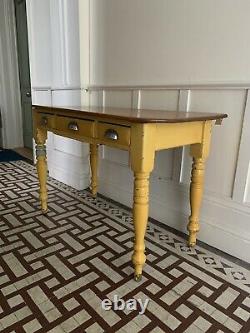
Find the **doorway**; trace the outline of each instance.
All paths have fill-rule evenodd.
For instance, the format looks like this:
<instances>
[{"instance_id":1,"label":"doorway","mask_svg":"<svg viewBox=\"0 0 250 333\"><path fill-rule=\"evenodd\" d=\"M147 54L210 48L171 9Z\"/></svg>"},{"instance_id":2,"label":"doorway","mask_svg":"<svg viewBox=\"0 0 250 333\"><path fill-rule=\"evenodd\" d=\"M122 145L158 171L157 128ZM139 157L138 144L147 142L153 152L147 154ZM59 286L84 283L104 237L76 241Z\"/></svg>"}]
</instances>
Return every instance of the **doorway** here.
<instances>
[{"instance_id":1,"label":"doorway","mask_svg":"<svg viewBox=\"0 0 250 333\"><path fill-rule=\"evenodd\" d=\"M33 139L32 110L31 90L30 75L29 55L28 44L27 16L26 15L26 0L14 0L15 10L16 27L17 35L17 49L18 55L19 73L20 83L21 101L22 109L23 129L23 133L24 147L33 149Z\"/></svg>"}]
</instances>

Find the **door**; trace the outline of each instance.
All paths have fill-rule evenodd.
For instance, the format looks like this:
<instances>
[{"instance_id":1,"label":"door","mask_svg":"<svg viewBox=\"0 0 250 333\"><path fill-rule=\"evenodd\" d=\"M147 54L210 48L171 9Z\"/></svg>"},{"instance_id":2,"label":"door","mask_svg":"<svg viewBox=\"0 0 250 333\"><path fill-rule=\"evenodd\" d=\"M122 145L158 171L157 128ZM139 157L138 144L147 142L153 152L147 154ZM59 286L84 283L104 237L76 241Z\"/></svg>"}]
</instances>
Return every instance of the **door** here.
<instances>
[{"instance_id":1,"label":"door","mask_svg":"<svg viewBox=\"0 0 250 333\"><path fill-rule=\"evenodd\" d=\"M21 97L22 109L23 127L23 131L24 147L33 148L32 139L32 106L31 95L30 72L29 60L28 41L27 21L26 12L26 0L14 0L15 6L16 25L17 31L17 41L18 59L19 67L20 85Z\"/></svg>"}]
</instances>

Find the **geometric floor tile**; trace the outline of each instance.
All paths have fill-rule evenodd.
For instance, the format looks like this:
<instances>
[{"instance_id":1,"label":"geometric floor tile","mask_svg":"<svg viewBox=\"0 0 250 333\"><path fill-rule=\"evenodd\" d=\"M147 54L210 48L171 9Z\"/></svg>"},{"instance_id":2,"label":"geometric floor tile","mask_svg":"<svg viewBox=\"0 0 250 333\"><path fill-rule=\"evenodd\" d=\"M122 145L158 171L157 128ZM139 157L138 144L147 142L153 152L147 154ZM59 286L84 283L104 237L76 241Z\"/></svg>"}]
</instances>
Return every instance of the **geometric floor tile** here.
<instances>
[{"instance_id":1,"label":"geometric floor tile","mask_svg":"<svg viewBox=\"0 0 250 333\"><path fill-rule=\"evenodd\" d=\"M185 240L155 223L149 220L146 238L147 260L141 282L134 282L131 260L133 241L133 224L131 212L100 196L95 199L91 197L89 191L78 191L50 178L48 179L49 211L45 217L41 214L38 197L38 183L35 168L23 161L0 163L0 332L15 333L118 332L124 333L149 332L188 332L192 333L213 332L250 332L250 274L248 270L212 253L204 248L198 246L190 250L186 245ZM137 300L138 309L115 309L113 302L110 311L105 311L101 306L103 300L113 300L116 295L126 301L133 299ZM139 300L144 301L149 300L145 312L140 314Z\"/></svg>"}]
</instances>

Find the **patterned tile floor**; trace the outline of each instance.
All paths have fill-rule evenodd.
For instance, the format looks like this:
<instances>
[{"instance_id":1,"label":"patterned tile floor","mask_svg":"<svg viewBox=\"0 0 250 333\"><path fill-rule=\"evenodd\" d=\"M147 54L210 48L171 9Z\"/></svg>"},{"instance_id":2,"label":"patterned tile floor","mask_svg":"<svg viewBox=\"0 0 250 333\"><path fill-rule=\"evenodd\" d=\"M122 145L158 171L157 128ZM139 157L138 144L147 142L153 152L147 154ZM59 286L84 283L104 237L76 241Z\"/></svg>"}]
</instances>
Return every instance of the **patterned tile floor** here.
<instances>
[{"instance_id":1,"label":"patterned tile floor","mask_svg":"<svg viewBox=\"0 0 250 333\"><path fill-rule=\"evenodd\" d=\"M49 179L49 212L46 217L40 214L38 199L38 184L34 167L23 161L0 164L0 332L9 333L25 333L106 332L155 332L184 332L195 333L250 332L250 276L249 271L198 246L194 249L187 248L184 239L171 233L153 223L149 223L146 240L147 248L147 260L142 281L138 284L132 280L133 270L130 259L132 250L133 230L131 213L102 198L93 199L87 191L79 192L54 180ZM106 311L101 308L101 301L107 298L113 299L115 294L124 299L150 299L145 313L140 315L138 310L114 310Z\"/></svg>"}]
</instances>

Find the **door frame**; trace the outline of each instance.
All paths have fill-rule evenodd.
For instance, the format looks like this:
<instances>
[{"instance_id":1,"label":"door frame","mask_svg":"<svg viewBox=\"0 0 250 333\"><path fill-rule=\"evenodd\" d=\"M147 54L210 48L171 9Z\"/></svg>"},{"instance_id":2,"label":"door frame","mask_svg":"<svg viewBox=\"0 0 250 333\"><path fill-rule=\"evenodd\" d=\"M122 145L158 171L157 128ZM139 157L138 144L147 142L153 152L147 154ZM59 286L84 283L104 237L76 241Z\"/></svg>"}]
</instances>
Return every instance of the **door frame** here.
<instances>
[{"instance_id":1,"label":"door frame","mask_svg":"<svg viewBox=\"0 0 250 333\"><path fill-rule=\"evenodd\" d=\"M2 129L2 140L3 148L10 148L23 147L23 128L20 89L19 74L16 38L16 29L14 0L1 0L0 5L0 71L3 75L0 76L0 104L3 128Z\"/></svg>"},{"instance_id":2,"label":"door frame","mask_svg":"<svg viewBox=\"0 0 250 333\"><path fill-rule=\"evenodd\" d=\"M23 135L24 147L27 148L32 149L33 143L33 135L32 112L31 82L30 71L29 46L27 14L26 4L26 0L12 0L14 4L15 11L16 33L16 40L17 50L19 69L20 93L21 97L22 117L23 123Z\"/></svg>"}]
</instances>

